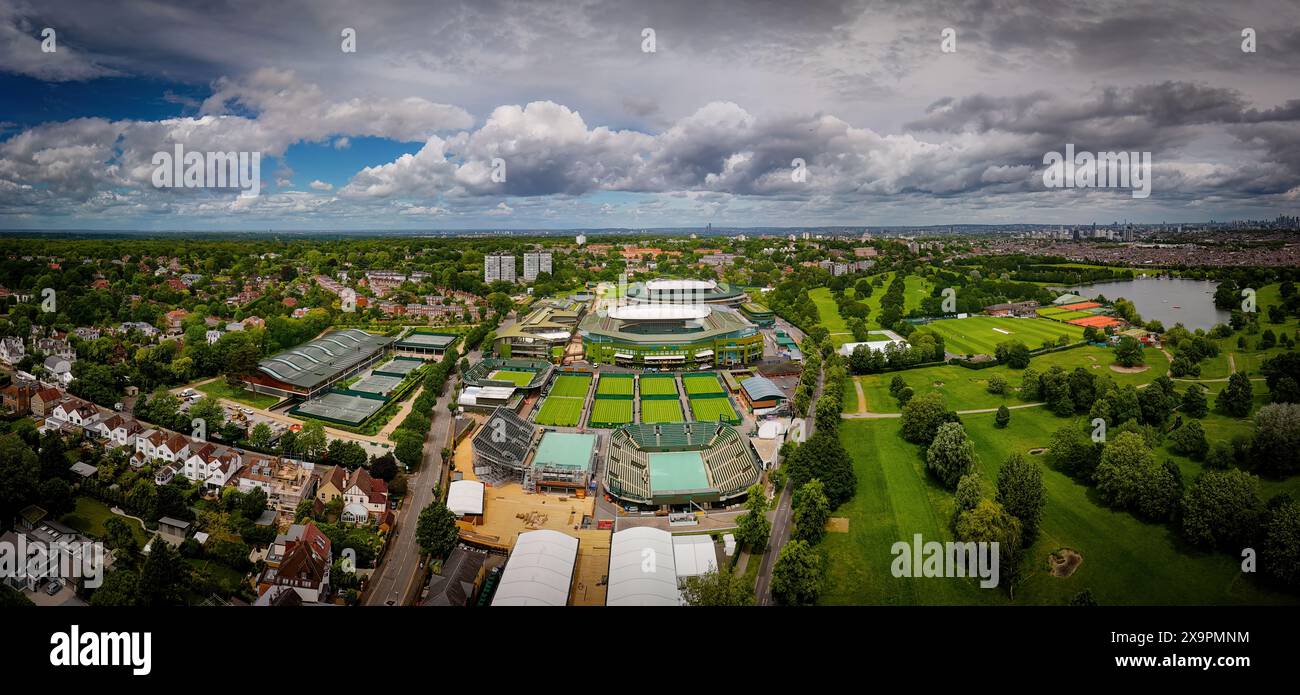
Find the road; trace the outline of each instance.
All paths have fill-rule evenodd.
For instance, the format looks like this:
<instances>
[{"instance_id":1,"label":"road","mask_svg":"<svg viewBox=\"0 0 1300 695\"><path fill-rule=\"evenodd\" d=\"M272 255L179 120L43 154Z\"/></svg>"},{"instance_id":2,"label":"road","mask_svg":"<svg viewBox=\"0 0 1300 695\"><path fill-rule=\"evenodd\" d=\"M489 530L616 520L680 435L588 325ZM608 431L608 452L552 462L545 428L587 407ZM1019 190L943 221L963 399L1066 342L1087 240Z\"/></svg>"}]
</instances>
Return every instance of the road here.
<instances>
[{"instance_id":1,"label":"road","mask_svg":"<svg viewBox=\"0 0 1300 695\"><path fill-rule=\"evenodd\" d=\"M389 541L389 548L372 577L362 603L369 606L408 605L418 598L421 588L420 582L424 575L421 564L423 558L416 542L416 524L420 512L435 500L433 487L443 478L446 462L442 460L441 451L446 446L453 416L447 408L448 401L454 396L459 376L457 372L449 382L436 403L420 469L408 479L408 494L398 518L395 534ZM466 356L472 364L481 359L481 350L476 349ZM514 321L505 319L496 330L508 328Z\"/></svg>"},{"instance_id":2,"label":"road","mask_svg":"<svg viewBox=\"0 0 1300 695\"><path fill-rule=\"evenodd\" d=\"M768 550L763 556L756 582L755 594L758 605L773 605L770 585L774 566L780 551L789 539L791 528L791 497L790 488L788 484L782 491L772 516L772 531L769 539ZM811 408L815 408L816 401L822 396L824 376L819 374L817 386L813 395ZM805 437L811 437L815 430L815 418L805 417Z\"/></svg>"}]
</instances>

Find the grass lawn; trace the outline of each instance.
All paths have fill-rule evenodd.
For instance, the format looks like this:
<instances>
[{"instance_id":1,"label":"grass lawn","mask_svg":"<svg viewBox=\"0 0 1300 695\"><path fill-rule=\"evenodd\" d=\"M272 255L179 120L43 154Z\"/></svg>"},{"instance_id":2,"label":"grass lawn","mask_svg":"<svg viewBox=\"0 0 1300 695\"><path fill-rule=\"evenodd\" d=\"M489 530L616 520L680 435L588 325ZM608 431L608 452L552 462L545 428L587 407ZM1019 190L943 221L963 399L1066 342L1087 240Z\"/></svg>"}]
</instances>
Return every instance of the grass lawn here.
<instances>
[{"instance_id":1,"label":"grass lawn","mask_svg":"<svg viewBox=\"0 0 1300 695\"><path fill-rule=\"evenodd\" d=\"M592 425L603 424L611 424L616 425L631 424L633 417L633 403L631 399L595 399L589 420Z\"/></svg>"},{"instance_id":2,"label":"grass lawn","mask_svg":"<svg viewBox=\"0 0 1300 695\"><path fill-rule=\"evenodd\" d=\"M728 399L724 398L702 398L689 400L693 418L698 421L716 422L720 419L730 422L737 420L737 416Z\"/></svg>"},{"instance_id":3,"label":"grass lawn","mask_svg":"<svg viewBox=\"0 0 1300 695\"><path fill-rule=\"evenodd\" d=\"M688 396L703 394L724 393L724 389L715 374L707 376L683 376L682 381Z\"/></svg>"},{"instance_id":4,"label":"grass lawn","mask_svg":"<svg viewBox=\"0 0 1300 695\"><path fill-rule=\"evenodd\" d=\"M556 378L556 380L550 391L550 395L555 396L584 398L587 394L592 380L592 376L561 375Z\"/></svg>"},{"instance_id":5,"label":"grass lawn","mask_svg":"<svg viewBox=\"0 0 1300 695\"><path fill-rule=\"evenodd\" d=\"M1040 348L1046 339L1055 339L1065 334L1072 343L1082 340L1083 329L1054 321L1039 319L1027 319L974 316L966 319L946 319L929 323L926 327L943 337L947 352L958 354L994 354L997 344L1011 340L1019 340L1032 350Z\"/></svg>"},{"instance_id":6,"label":"grass lawn","mask_svg":"<svg viewBox=\"0 0 1300 695\"><path fill-rule=\"evenodd\" d=\"M641 400L641 421L648 424L670 422L684 422L684 418L679 401L666 399Z\"/></svg>"},{"instance_id":7,"label":"grass lawn","mask_svg":"<svg viewBox=\"0 0 1300 695\"><path fill-rule=\"evenodd\" d=\"M941 365L916 369L852 377L862 384L869 412L890 413L900 412L897 402L889 392L889 386L894 376L899 376L918 395L931 391L943 391L950 409L959 410L994 408L1004 403L1011 405L1025 403L1016 392L1023 378L1023 372L1001 365L980 370L973 370L954 365ZM1163 373L1159 365L1140 373L1118 373L1108 368L1113 362L1113 351L1107 348L1085 346L1033 356L1030 367L1041 374L1058 365L1069 372L1080 366L1113 379L1117 384L1138 386L1152 381ZM994 375L1002 376L1012 391L1005 396L987 393L987 381ZM846 390L844 406L846 412L857 412L856 390L850 385ZM1163 356L1153 350L1152 355L1164 362Z\"/></svg>"},{"instance_id":8,"label":"grass lawn","mask_svg":"<svg viewBox=\"0 0 1300 695\"><path fill-rule=\"evenodd\" d=\"M640 379L640 391L642 395L672 395L676 396L678 393L675 377L667 376L654 377L642 376Z\"/></svg>"},{"instance_id":9,"label":"grass lawn","mask_svg":"<svg viewBox=\"0 0 1300 695\"><path fill-rule=\"evenodd\" d=\"M1166 525L1143 523L1127 513L1097 506L1090 489L1047 467L1040 457L1031 458L1041 464L1048 499L1038 541L1029 551L1014 603L1061 605L1081 589L1090 588L1101 604L1295 604L1297 598L1267 590L1240 572L1238 561L1228 554L1196 552L1185 547ZM925 540L951 541L950 521L953 509L952 495L926 474L918 447L901 439L897 420L860 420L841 423L841 438L854 461L858 477L858 494L832 516L849 516L849 533L830 533L822 544L831 558L822 602L833 604L1011 604L1002 590L980 590L974 579L897 579L890 574L891 544L920 532ZM1081 426L1081 419L1062 419L1040 408L1014 411L1009 428L995 429L992 414L962 417L976 448L986 493L991 496L999 468L1007 455L1047 445L1053 432L1061 426ZM1084 558L1082 566L1069 578L1052 577L1047 570L1047 555L1062 547L1075 548Z\"/></svg>"},{"instance_id":10,"label":"grass lawn","mask_svg":"<svg viewBox=\"0 0 1300 695\"><path fill-rule=\"evenodd\" d=\"M819 324L827 329L836 347L852 340L853 336L849 331L847 324L840 314L836 303L828 287L818 287L808 292L809 296L816 306L820 319ZM873 296L882 293L878 290Z\"/></svg>"},{"instance_id":11,"label":"grass lawn","mask_svg":"<svg viewBox=\"0 0 1300 695\"><path fill-rule=\"evenodd\" d=\"M499 370L492 372L489 376L490 380L506 381L513 384L517 387L521 388L528 385L536 375L536 372L531 372L508 370Z\"/></svg>"},{"instance_id":12,"label":"grass lawn","mask_svg":"<svg viewBox=\"0 0 1300 695\"><path fill-rule=\"evenodd\" d=\"M238 593L245 576L226 565L199 558L188 558L183 560L196 572L209 577L221 588L223 593L228 595Z\"/></svg>"},{"instance_id":13,"label":"grass lawn","mask_svg":"<svg viewBox=\"0 0 1300 695\"><path fill-rule=\"evenodd\" d=\"M632 376L624 377L620 377L602 376L597 383L596 394L625 395L631 396L634 392L635 380Z\"/></svg>"},{"instance_id":14,"label":"grass lawn","mask_svg":"<svg viewBox=\"0 0 1300 695\"><path fill-rule=\"evenodd\" d=\"M193 388L208 395L241 403L255 408L266 409L277 403L280 399L274 396L256 393L239 388L231 388L226 382L224 378L219 378L208 383Z\"/></svg>"},{"instance_id":15,"label":"grass lawn","mask_svg":"<svg viewBox=\"0 0 1300 695\"><path fill-rule=\"evenodd\" d=\"M75 500L75 509L61 518L59 522L93 538L102 539L106 536L104 524L108 520L115 517L119 518L130 527L141 547L146 543L153 533L143 529L138 521L113 514L108 506L93 497L79 496Z\"/></svg>"},{"instance_id":16,"label":"grass lawn","mask_svg":"<svg viewBox=\"0 0 1300 695\"><path fill-rule=\"evenodd\" d=\"M580 421L584 402L584 398L579 398L550 395L545 399L535 419L538 424L556 426L576 426Z\"/></svg>"}]
</instances>

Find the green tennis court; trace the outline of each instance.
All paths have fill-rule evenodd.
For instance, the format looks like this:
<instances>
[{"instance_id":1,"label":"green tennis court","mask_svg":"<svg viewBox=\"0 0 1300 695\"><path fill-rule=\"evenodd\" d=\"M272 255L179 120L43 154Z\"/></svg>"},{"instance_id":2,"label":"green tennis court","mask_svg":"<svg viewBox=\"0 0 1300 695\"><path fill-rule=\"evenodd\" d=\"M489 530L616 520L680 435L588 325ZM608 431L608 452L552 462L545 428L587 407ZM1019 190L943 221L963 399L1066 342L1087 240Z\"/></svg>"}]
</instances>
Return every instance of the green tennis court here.
<instances>
[{"instance_id":1,"label":"green tennis court","mask_svg":"<svg viewBox=\"0 0 1300 695\"><path fill-rule=\"evenodd\" d=\"M680 404L677 400L659 399L655 400L641 400L641 422L646 423L683 422L684 419Z\"/></svg>"}]
</instances>

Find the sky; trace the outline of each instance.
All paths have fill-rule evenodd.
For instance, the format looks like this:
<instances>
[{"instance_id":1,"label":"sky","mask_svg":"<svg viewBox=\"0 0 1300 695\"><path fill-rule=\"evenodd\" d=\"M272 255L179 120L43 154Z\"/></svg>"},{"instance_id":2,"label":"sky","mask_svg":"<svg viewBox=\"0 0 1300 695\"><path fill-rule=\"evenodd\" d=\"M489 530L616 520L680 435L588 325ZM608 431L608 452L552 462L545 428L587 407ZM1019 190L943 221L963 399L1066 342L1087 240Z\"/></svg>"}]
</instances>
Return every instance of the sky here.
<instances>
[{"instance_id":1,"label":"sky","mask_svg":"<svg viewBox=\"0 0 1300 695\"><path fill-rule=\"evenodd\" d=\"M276 0L187 3L42 0L0 0L0 229L223 230L521 229L1042 223L1187 222L1300 215L1300 3L1288 0L872 2L762 0L366 2ZM1129 188L1048 187L1043 179L1046 155L1077 151L1150 153L1150 196L1137 198ZM159 181L160 156L178 146L207 164L211 153L257 153L261 181L255 196L201 179L170 188Z\"/></svg>"}]
</instances>

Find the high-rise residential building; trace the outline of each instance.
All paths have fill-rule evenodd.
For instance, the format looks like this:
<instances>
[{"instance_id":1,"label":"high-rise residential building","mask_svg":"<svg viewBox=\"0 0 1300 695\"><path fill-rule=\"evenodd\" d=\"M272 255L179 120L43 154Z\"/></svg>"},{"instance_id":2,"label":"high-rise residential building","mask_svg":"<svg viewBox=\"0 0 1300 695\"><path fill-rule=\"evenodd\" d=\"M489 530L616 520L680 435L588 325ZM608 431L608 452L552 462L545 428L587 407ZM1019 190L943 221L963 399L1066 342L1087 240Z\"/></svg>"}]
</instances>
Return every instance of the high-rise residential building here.
<instances>
[{"instance_id":1,"label":"high-rise residential building","mask_svg":"<svg viewBox=\"0 0 1300 695\"><path fill-rule=\"evenodd\" d=\"M578 246L582 246L586 243L587 239L584 234L579 234L575 236L575 241Z\"/></svg>"},{"instance_id":2,"label":"high-rise residential building","mask_svg":"<svg viewBox=\"0 0 1300 695\"><path fill-rule=\"evenodd\" d=\"M485 256L484 267L484 282L489 283L500 280L515 283L516 277L515 259L513 255L503 254L493 254Z\"/></svg>"},{"instance_id":3,"label":"high-rise residential building","mask_svg":"<svg viewBox=\"0 0 1300 695\"><path fill-rule=\"evenodd\" d=\"M527 282L533 282L540 273L552 274L552 254L549 252L526 252L524 255L523 268L523 279Z\"/></svg>"}]
</instances>

